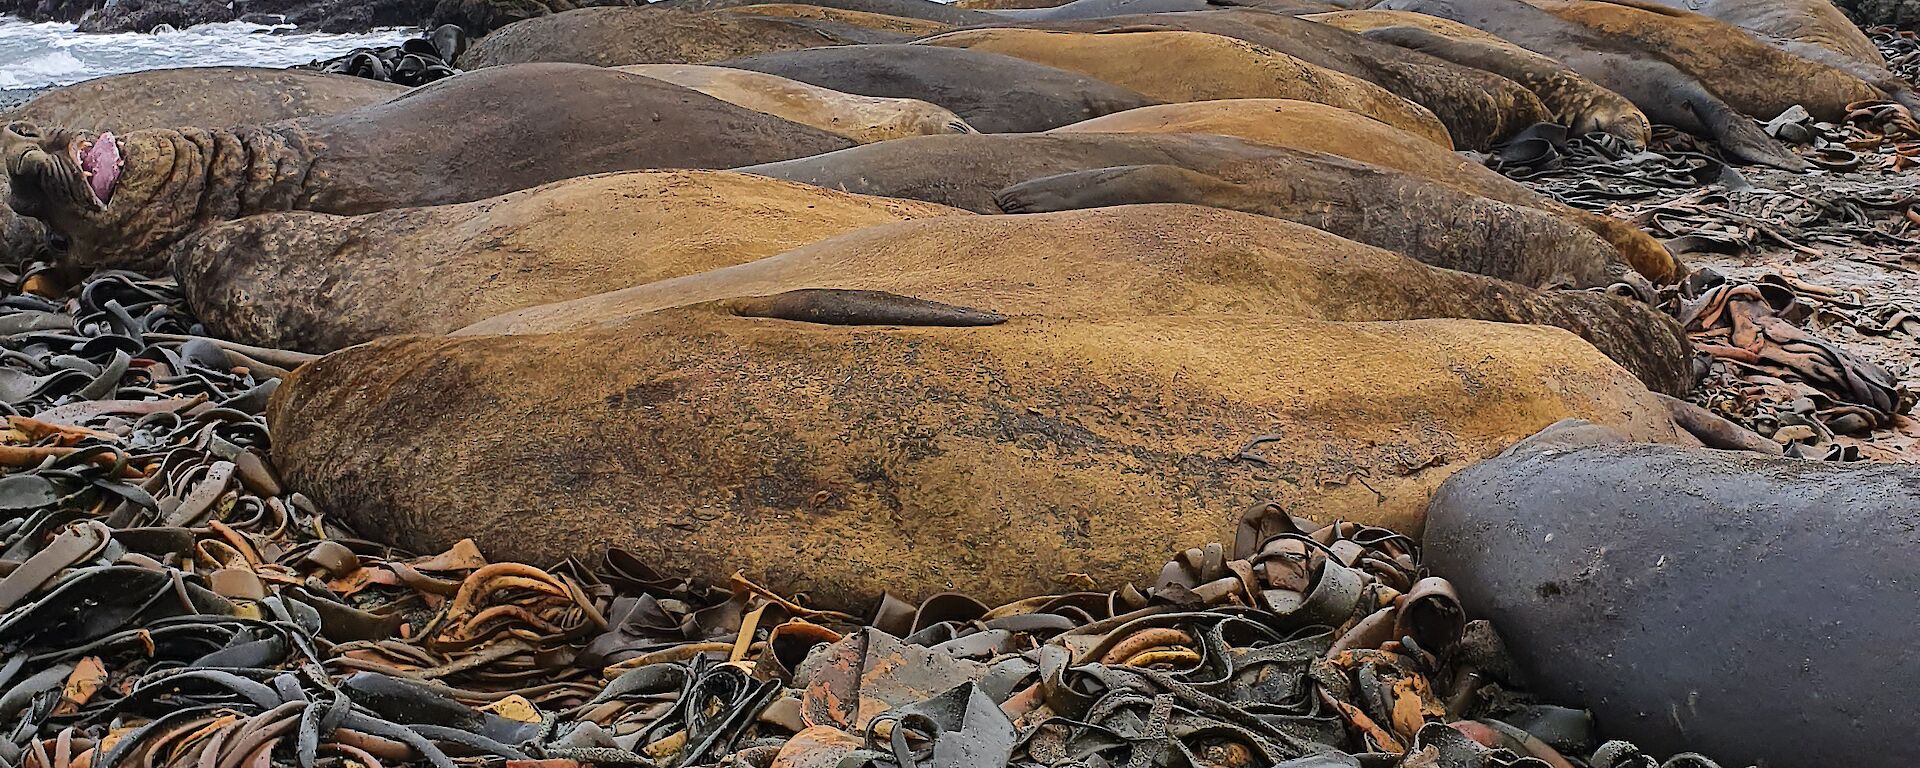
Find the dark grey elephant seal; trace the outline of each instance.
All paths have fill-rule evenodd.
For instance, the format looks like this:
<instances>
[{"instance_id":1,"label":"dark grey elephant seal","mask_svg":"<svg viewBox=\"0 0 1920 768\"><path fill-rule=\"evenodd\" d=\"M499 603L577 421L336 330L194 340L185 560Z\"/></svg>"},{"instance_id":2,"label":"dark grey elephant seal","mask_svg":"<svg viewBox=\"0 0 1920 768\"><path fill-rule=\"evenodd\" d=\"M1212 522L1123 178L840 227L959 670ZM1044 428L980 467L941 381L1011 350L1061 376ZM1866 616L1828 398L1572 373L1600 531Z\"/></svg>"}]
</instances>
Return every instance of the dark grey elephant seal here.
<instances>
[{"instance_id":1,"label":"dark grey elephant seal","mask_svg":"<svg viewBox=\"0 0 1920 768\"><path fill-rule=\"evenodd\" d=\"M1753 454L1646 446L1604 445L1572 449L1518 450L1459 472L1443 485L1429 508L1424 542L1428 566L1454 583L1470 614L1492 620L1544 699L1591 708L1602 732L1660 754L1695 750L1725 765L1905 767L1920 763L1920 744L1907 736L1920 721L1910 704L1920 648L1911 641L1913 616L1920 611L1920 472L1907 465L1858 465L1760 457Z\"/></svg>"},{"instance_id":2,"label":"dark grey elephant seal","mask_svg":"<svg viewBox=\"0 0 1920 768\"><path fill-rule=\"evenodd\" d=\"M926 45L867 45L831 47L760 55L721 61L719 65L768 73L835 90L867 96L920 99L949 109L982 133L1022 133L1044 131L1112 113L1161 103L1134 91L1080 74L993 53Z\"/></svg>"},{"instance_id":3,"label":"dark grey elephant seal","mask_svg":"<svg viewBox=\"0 0 1920 768\"><path fill-rule=\"evenodd\" d=\"M1446 128L1457 148L1483 150L1534 124L1552 120L1553 114L1532 91L1501 75L1366 38L1346 30L1281 13L1251 8L1145 13L1078 20L1022 23L1027 28L1079 32L1170 30L1200 32L1234 38L1275 50L1315 65L1364 79L1430 110Z\"/></svg>"},{"instance_id":4,"label":"dark grey elephant seal","mask_svg":"<svg viewBox=\"0 0 1920 768\"><path fill-rule=\"evenodd\" d=\"M1809 165L1775 141L1750 120L1694 77L1651 52L1616 38L1610 38L1518 0L1386 0L1375 8L1425 13L1476 27L1561 62L1604 87L1628 98L1655 122L1670 124L1688 132L1714 138L1729 157L1797 172Z\"/></svg>"},{"instance_id":5,"label":"dark grey elephant seal","mask_svg":"<svg viewBox=\"0 0 1920 768\"><path fill-rule=\"evenodd\" d=\"M220 130L196 129L138 131L120 137L13 124L3 139L15 210L44 220L69 239L69 262L81 266L145 266L168 245L201 225L279 209L354 214L393 208L467 202L580 175L647 168L722 168L817 154L853 145L846 138L744 108L651 78L577 64L534 64L491 68L439 81L384 104L331 116Z\"/></svg>"},{"instance_id":6,"label":"dark grey elephant seal","mask_svg":"<svg viewBox=\"0 0 1920 768\"><path fill-rule=\"evenodd\" d=\"M1038 211L1127 203L1182 202L1286 214L1312 226L1326 224L1335 235L1447 266L1490 266L1511 274L1582 270L1603 283L1624 272L1624 260L1571 221L1546 222L1527 212L1407 175L1331 156L1204 134L1086 134L916 136L813 157L737 170L856 193L929 201L984 213ZM1692 388L1690 353L1670 319L1632 323L1575 322L1565 326L1584 337L1656 390L1676 395ZM1469 247L1448 255L1443 240L1474 228L1455 219L1428 232L1423 217L1446 220L1464 211L1495 217L1505 226L1551 232L1510 256L1491 256ZM1122 166L1160 166L1106 179L1095 174L1043 181L1050 177ZM1364 215L1318 215L1315 204L1365 211Z\"/></svg>"}]
</instances>

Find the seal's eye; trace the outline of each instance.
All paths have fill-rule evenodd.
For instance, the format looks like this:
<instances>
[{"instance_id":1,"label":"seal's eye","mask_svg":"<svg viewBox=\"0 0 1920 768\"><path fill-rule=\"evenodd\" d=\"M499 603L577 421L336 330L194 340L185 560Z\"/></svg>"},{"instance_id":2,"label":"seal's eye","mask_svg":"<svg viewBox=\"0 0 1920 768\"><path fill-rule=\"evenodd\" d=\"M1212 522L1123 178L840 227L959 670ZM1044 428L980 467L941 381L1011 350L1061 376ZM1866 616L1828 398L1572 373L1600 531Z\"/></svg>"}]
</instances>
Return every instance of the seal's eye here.
<instances>
[{"instance_id":1,"label":"seal's eye","mask_svg":"<svg viewBox=\"0 0 1920 768\"><path fill-rule=\"evenodd\" d=\"M36 140L42 138L37 126L32 123L24 121L16 121L6 125L5 132L12 137L16 136L23 139Z\"/></svg>"}]
</instances>

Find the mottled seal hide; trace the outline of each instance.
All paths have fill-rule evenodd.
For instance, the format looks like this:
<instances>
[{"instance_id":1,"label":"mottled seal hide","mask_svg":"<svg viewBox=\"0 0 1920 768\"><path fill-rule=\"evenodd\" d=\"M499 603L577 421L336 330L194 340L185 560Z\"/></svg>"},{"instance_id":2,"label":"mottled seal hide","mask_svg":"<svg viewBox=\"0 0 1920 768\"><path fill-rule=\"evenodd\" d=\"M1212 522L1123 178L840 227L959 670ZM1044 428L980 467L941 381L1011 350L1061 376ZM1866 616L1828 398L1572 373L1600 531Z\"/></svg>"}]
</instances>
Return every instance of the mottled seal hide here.
<instances>
[{"instance_id":1,"label":"mottled seal hide","mask_svg":"<svg viewBox=\"0 0 1920 768\"><path fill-rule=\"evenodd\" d=\"M1847 71L1884 89L1910 107L1920 107L1920 97L1916 97L1911 84L1892 74L1881 52L1854 23L1829 0L1770 0L1766 2L1751 2L1747 0L1621 0L1622 4L1651 8L1678 8L1707 15L1739 27L1788 52Z\"/></svg>"},{"instance_id":2,"label":"mottled seal hide","mask_svg":"<svg viewBox=\"0 0 1920 768\"><path fill-rule=\"evenodd\" d=\"M922 19L843 9L811 4L787 3L765 3L725 8L726 12L782 18L808 19L829 22L898 35L917 37L936 33L948 29L952 25Z\"/></svg>"},{"instance_id":3,"label":"mottled seal hide","mask_svg":"<svg viewBox=\"0 0 1920 768\"><path fill-rule=\"evenodd\" d=\"M970 217L873 227L736 267L511 313L465 329L462 333L540 333L592 324L613 325L635 314L738 295L767 295L820 284L909 294L947 303L991 305L1005 314L1091 317L1228 312L1344 321L1417 319L1447 317L1560 326L1578 333L1656 390L1682 391L1691 383L1690 348L1673 320L1648 305L1593 292L1538 292L1501 280L1425 266L1404 256L1268 217L1188 205L1134 205L1042 215Z\"/></svg>"},{"instance_id":4,"label":"mottled seal hide","mask_svg":"<svg viewBox=\"0 0 1920 768\"><path fill-rule=\"evenodd\" d=\"M1697 78L1645 48L1619 37L1608 37L1517 0L1385 0L1377 8L1420 12L1449 19L1480 29L1557 60L1604 87L1627 97L1652 120L1714 139L1729 157L1792 171L1806 170L1808 163L1786 149Z\"/></svg>"},{"instance_id":5,"label":"mottled seal hide","mask_svg":"<svg viewBox=\"0 0 1920 768\"><path fill-rule=\"evenodd\" d=\"M1358 112L1430 139L1444 147L1454 147L1446 128L1430 111L1365 80L1318 66L1281 52L1234 38L1198 32L1170 31L1121 32L1101 34L1010 28L960 30L921 40L918 44L960 48L1008 55L1080 73L1132 89L1160 101L1178 102L1236 98L1287 98L1324 103Z\"/></svg>"},{"instance_id":6,"label":"mottled seal hide","mask_svg":"<svg viewBox=\"0 0 1920 768\"><path fill-rule=\"evenodd\" d=\"M1483 166L1411 134L1351 112L1311 102L1269 99L1246 99L1169 104L1130 110L1053 130L1057 133L1210 133L1237 137L1253 142L1334 155L1397 170L1493 200L1545 210L1578 223L1607 240L1641 275L1661 284L1679 279L1683 269L1670 253L1649 235L1621 220L1576 209L1546 197Z\"/></svg>"},{"instance_id":7,"label":"mottled seal hide","mask_svg":"<svg viewBox=\"0 0 1920 768\"><path fill-rule=\"evenodd\" d=\"M1449 206L1466 202L1455 189L1385 169L1347 161L1341 157L1202 134L1124 134L1052 133L1044 135L957 135L918 137L860 147L849 151L740 169L749 172L866 194L924 200L985 213L1009 211L1003 191L1015 185L1062 174L1123 166L1172 165L1238 183L1310 185L1329 184L1294 200L1305 210L1321 204L1333 209L1323 222L1343 236L1412 255L1421 248L1412 232L1415 220L1425 217L1457 220L1460 212ZM1470 251L1486 243L1474 224L1450 228L1455 241ZM1216 199L1238 209L1259 201L1223 195ZM1510 265L1502 271L1516 276L1532 269ZM1558 237L1534 245L1557 248L1565 244ZM1180 199L1161 202L1202 202L1202 197L1186 194ZM1605 261L1634 262L1625 253ZM1430 249L1418 252L1442 260L1446 259Z\"/></svg>"},{"instance_id":8,"label":"mottled seal hide","mask_svg":"<svg viewBox=\"0 0 1920 768\"><path fill-rule=\"evenodd\" d=\"M471 70L508 64L540 62L569 62L608 67L644 63L702 64L743 55L865 42L796 20L729 13L701 13L650 8L606 7L575 10L514 23L478 41L460 57L460 67Z\"/></svg>"},{"instance_id":9,"label":"mottled seal hide","mask_svg":"<svg viewBox=\"0 0 1920 768\"><path fill-rule=\"evenodd\" d=\"M1443 18L1414 12L1371 9L1308 15L1303 18L1358 33L1369 39L1505 76L1533 92L1552 113L1556 122L1569 127L1576 136L1599 131L1613 135L1636 147L1644 147L1651 137L1651 124L1646 115L1627 98L1598 85L1562 63L1472 27Z\"/></svg>"},{"instance_id":10,"label":"mottled seal hide","mask_svg":"<svg viewBox=\"0 0 1920 768\"><path fill-rule=\"evenodd\" d=\"M0 125L21 121L99 131L126 131L181 126L217 127L331 114L385 101L406 91L406 87L359 78L293 70L240 67L206 67L157 70L99 78L50 91L0 115ZM7 181L0 173L0 258L19 261L42 249L47 237L44 224L17 214L7 206Z\"/></svg>"},{"instance_id":11,"label":"mottled seal hide","mask_svg":"<svg viewBox=\"0 0 1920 768\"><path fill-rule=\"evenodd\" d=\"M1222 168L1217 175L1168 164L1121 165L1030 179L1000 190L994 199L1008 213L1040 213L1145 203L1185 203L1259 214L1303 224L1388 249L1435 266L1498 278L1537 288L1598 288L1625 280L1629 269L1607 242L1574 223L1544 211L1498 202L1393 170L1324 155L1303 153L1295 163L1270 160L1242 169Z\"/></svg>"},{"instance_id":12,"label":"mottled seal hide","mask_svg":"<svg viewBox=\"0 0 1920 768\"><path fill-rule=\"evenodd\" d=\"M959 210L921 202L861 196L743 174L712 171L624 172L580 178L471 203L390 210L352 217L308 212L281 212L248 217L202 229L173 249L172 266L196 315L219 337L270 347L326 352L383 335L446 332L509 310L577 298L750 261L863 227L921 217L968 214Z\"/></svg>"},{"instance_id":13,"label":"mottled seal hide","mask_svg":"<svg viewBox=\"0 0 1920 768\"><path fill-rule=\"evenodd\" d=\"M1920 762L1920 747L1904 736L1914 723L1911 680L1920 652L1909 640L1920 584L1920 473L1908 465L1846 464L1759 457L1755 454L1603 444L1597 447L1520 452L1468 468L1443 485L1430 510L1424 548L1430 568L1453 582L1471 614L1493 620L1543 699L1591 708L1602 733L1632 741L1654 755L1696 750L1725 765L1904 767Z\"/></svg>"},{"instance_id":14,"label":"mottled seal hide","mask_svg":"<svg viewBox=\"0 0 1920 768\"><path fill-rule=\"evenodd\" d=\"M1456 147L1482 150L1534 124L1551 120L1553 116L1534 93L1505 77L1366 38L1338 28L1284 14L1246 7L1205 11L1139 14L1072 21L1028 23L1028 28L1095 33L1107 31L1160 29L1209 33L1239 39L1284 53L1312 64L1372 82L1405 99L1427 108L1443 123Z\"/></svg>"},{"instance_id":15,"label":"mottled seal hide","mask_svg":"<svg viewBox=\"0 0 1920 768\"><path fill-rule=\"evenodd\" d=\"M864 143L921 135L975 132L973 128L952 111L920 100L876 97L849 94L766 73L727 67L672 64L647 64L622 67L618 69L680 85L744 107L837 134Z\"/></svg>"},{"instance_id":16,"label":"mottled seal hide","mask_svg":"<svg viewBox=\"0 0 1920 768\"><path fill-rule=\"evenodd\" d=\"M577 64L538 64L491 68L440 81L387 103L336 115L224 130L191 129L138 131L118 138L27 127L6 136L8 170L21 212L42 217L68 238L72 263L89 266L148 267L162 249L198 226L278 209L356 214L392 208L467 202L584 174L648 168L728 167L815 154L853 145L843 137L746 109L651 78ZM82 171L99 171L89 184ZM122 162L115 176L113 150Z\"/></svg>"},{"instance_id":17,"label":"mottled seal hide","mask_svg":"<svg viewBox=\"0 0 1920 768\"><path fill-rule=\"evenodd\" d=\"M296 70L241 67L197 67L156 70L104 77L52 90L0 115L0 124L22 121L96 131L127 131L184 126L223 127L339 113L389 100L409 90L403 86L348 76Z\"/></svg>"},{"instance_id":18,"label":"mottled seal hide","mask_svg":"<svg viewBox=\"0 0 1920 768\"><path fill-rule=\"evenodd\" d=\"M1009 5L996 13L1011 18L1034 21L1060 21L1104 18L1132 14L1151 14L1211 10L1227 4L1208 0L1073 0L1072 2L1044 7L1025 5L1017 7ZM1253 7L1281 13L1298 14L1337 10L1338 6L1309 0L1235 0L1231 5L1245 7Z\"/></svg>"},{"instance_id":19,"label":"mottled seal hide","mask_svg":"<svg viewBox=\"0 0 1920 768\"><path fill-rule=\"evenodd\" d=\"M1590 0L1528 0L1529 4L1603 34L1627 39L1664 57L1692 75L1735 108L1754 117L1771 118L1798 104L1819 120L1842 122L1855 102L1887 98L1886 92L1850 73L1776 48L1744 33L1739 28L1704 15L1669 9L1655 11Z\"/></svg>"},{"instance_id":20,"label":"mottled seal hide","mask_svg":"<svg viewBox=\"0 0 1920 768\"><path fill-rule=\"evenodd\" d=\"M807 4L828 8L925 20L955 26L990 22L996 18L992 14L970 10L931 0L807 0ZM766 0L663 0L655 4L656 8L699 11L720 10L762 4Z\"/></svg>"},{"instance_id":21,"label":"mottled seal hide","mask_svg":"<svg viewBox=\"0 0 1920 768\"><path fill-rule=\"evenodd\" d=\"M954 111L978 131L989 133L1017 133L1042 131L1110 113L1161 103L1140 93L1078 73L991 53L924 45L867 45L828 47L723 60L720 65L768 73L843 92L880 97L919 99Z\"/></svg>"},{"instance_id":22,"label":"mottled seal hide","mask_svg":"<svg viewBox=\"0 0 1920 768\"><path fill-rule=\"evenodd\" d=\"M639 317L616 329L508 337L391 337L337 352L299 369L277 390L269 409L275 463L287 484L369 535L417 551L435 551L467 537L499 559L542 563L620 545L666 573L722 581L736 569L780 594L806 593L822 607L859 608L887 590L910 601L953 589L995 604L1057 589L1059 573L1085 574L1095 589L1151 579L1159 564L1181 549L1229 539L1247 503L1270 497L1295 514L1416 529L1430 492L1446 475L1561 417L1587 417L1656 440L1675 434L1654 396L1584 342L1560 329L1454 320L1346 324L1239 315L1080 320L1014 318L999 326L984 312L819 290L687 308ZM833 317L835 326L794 321L809 316ZM1247 449L1255 436L1287 436Z\"/></svg>"}]
</instances>

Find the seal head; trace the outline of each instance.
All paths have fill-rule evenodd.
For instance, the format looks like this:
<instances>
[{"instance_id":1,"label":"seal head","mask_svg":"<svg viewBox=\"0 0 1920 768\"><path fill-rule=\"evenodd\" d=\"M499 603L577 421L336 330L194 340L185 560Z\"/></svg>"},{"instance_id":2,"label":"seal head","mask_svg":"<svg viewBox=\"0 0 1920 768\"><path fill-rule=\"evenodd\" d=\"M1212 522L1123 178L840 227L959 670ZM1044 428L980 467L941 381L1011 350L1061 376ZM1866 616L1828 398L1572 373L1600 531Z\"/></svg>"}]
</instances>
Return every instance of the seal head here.
<instances>
[{"instance_id":1,"label":"seal head","mask_svg":"<svg viewBox=\"0 0 1920 768\"><path fill-rule=\"evenodd\" d=\"M10 185L8 204L18 213L42 219L59 226L73 217L106 210L115 193L124 165L116 138L110 133L99 134L65 129L43 130L28 121L8 124L0 136L0 144L4 149Z\"/></svg>"}]
</instances>

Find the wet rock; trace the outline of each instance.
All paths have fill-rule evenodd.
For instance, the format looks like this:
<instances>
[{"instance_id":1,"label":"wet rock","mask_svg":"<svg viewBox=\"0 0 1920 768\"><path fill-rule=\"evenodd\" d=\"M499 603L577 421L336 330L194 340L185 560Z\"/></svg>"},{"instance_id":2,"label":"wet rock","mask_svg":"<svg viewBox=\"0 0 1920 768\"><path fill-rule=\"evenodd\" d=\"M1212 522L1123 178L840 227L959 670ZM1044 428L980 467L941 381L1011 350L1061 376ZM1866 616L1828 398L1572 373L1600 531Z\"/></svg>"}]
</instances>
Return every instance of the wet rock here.
<instances>
[{"instance_id":1,"label":"wet rock","mask_svg":"<svg viewBox=\"0 0 1920 768\"><path fill-rule=\"evenodd\" d=\"M1696 750L1725 764L1907 766L1920 759L1920 747L1905 735L1915 724L1909 683L1920 655L1909 640L1911 617L1920 607L1920 564L1912 554L1920 543L1920 471L1908 466L1833 464L1651 446L1604 445L1516 453L1463 470L1443 485L1430 508L1425 543L1430 566L1456 584L1470 614L1494 621L1546 699L1592 708L1603 733L1637 742L1655 753Z\"/></svg>"}]
</instances>

